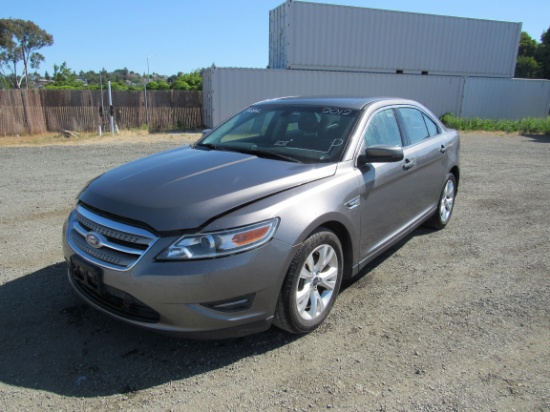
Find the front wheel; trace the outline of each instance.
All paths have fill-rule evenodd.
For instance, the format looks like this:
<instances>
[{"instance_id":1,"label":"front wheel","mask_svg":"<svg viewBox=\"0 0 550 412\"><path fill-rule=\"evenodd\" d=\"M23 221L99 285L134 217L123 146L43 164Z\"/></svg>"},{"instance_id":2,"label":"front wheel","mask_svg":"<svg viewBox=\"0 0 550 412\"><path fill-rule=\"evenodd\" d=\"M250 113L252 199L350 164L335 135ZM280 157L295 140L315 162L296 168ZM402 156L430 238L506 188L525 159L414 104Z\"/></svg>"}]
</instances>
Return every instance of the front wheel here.
<instances>
[{"instance_id":1,"label":"front wheel","mask_svg":"<svg viewBox=\"0 0 550 412\"><path fill-rule=\"evenodd\" d=\"M425 224L430 227L437 229L442 229L446 226L450 219L452 214L455 201L456 191L456 179L451 173L448 177L440 196L438 203L438 208Z\"/></svg>"},{"instance_id":2,"label":"front wheel","mask_svg":"<svg viewBox=\"0 0 550 412\"><path fill-rule=\"evenodd\" d=\"M315 329L324 321L331 309L337 297L342 279L343 269L343 256L342 249L339 239L332 231L325 229L319 229L310 236L299 249L291 264L286 277L278 300L274 322L276 326L289 332L299 334L307 333Z\"/></svg>"}]
</instances>

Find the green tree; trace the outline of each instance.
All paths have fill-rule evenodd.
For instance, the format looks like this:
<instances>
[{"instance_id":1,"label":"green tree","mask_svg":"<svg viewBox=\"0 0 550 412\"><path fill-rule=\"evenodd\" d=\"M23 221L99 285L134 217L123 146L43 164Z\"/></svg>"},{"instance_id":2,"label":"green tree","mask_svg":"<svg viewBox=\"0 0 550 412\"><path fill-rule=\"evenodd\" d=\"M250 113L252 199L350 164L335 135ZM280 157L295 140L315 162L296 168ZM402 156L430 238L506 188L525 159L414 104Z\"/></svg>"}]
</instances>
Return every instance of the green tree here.
<instances>
[{"instance_id":1,"label":"green tree","mask_svg":"<svg viewBox=\"0 0 550 412\"><path fill-rule=\"evenodd\" d=\"M538 45L537 41L530 36L527 32L521 32L521 36L519 45L518 56L534 57L537 49Z\"/></svg>"},{"instance_id":2,"label":"green tree","mask_svg":"<svg viewBox=\"0 0 550 412\"><path fill-rule=\"evenodd\" d=\"M96 71L90 70L85 72L81 70L78 74L78 78L84 81L84 83L90 86L95 84L99 85L100 84L99 73L95 72Z\"/></svg>"},{"instance_id":3,"label":"green tree","mask_svg":"<svg viewBox=\"0 0 550 412\"><path fill-rule=\"evenodd\" d=\"M148 82L147 85L147 89L152 90L168 90L170 89L170 85L165 81L161 79L160 80Z\"/></svg>"},{"instance_id":4,"label":"green tree","mask_svg":"<svg viewBox=\"0 0 550 412\"><path fill-rule=\"evenodd\" d=\"M517 61L514 76L517 78L539 78L540 74L540 65L535 56L539 46L538 42L534 39L526 32L522 32L519 45Z\"/></svg>"},{"instance_id":5,"label":"green tree","mask_svg":"<svg viewBox=\"0 0 550 412\"><path fill-rule=\"evenodd\" d=\"M129 71L126 67L122 69L118 69L109 74L109 80L114 81L125 81L128 79Z\"/></svg>"},{"instance_id":6,"label":"green tree","mask_svg":"<svg viewBox=\"0 0 550 412\"><path fill-rule=\"evenodd\" d=\"M28 76L29 68L39 69L40 64L45 59L43 55L37 52L40 48L53 45L53 36L42 29L33 22L19 19L0 19L0 65L7 66L11 70L15 87L20 88L24 78L27 89L29 85ZM23 64L23 72L20 77L17 73L17 66L21 61Z\"/></svg>"},{"instance_id":7,"label":"green tree","mask_svg":"<svg viewBox=\"0 0 550 412\"><path fill-rule=\"evenodd\" d=\"M52 78L53 82L45 86L46 89L66 89L70 90L81 89L85 88L82 81L78 80L76 74L68 67L66 62L64 62L59 66L54 63L54 70Z\"/></svg>"},{"instance_id":8,"label":"green tree","mask_svg":"<svg viewBox=\"0 0 550 412\"><path fill-rule=\"evenodd\" d=\"M185 74L181 72L178 73L177 76L172 76L167 80L171 83L170 88L177 90L202 90L202 77L199 70L196 70L192 72Z\"/></svg>"},{"instance_id":9,"label":"green tree","mask_svg":"<svg viewBox=\"0 0 550 412\"><path fill-rule=\"evenodd\" d=\"M0 89L9 89L10 87L10 82L2 72L0 72Z\"/></svg>"},{"instance_id":10,"label":"green tree","mask_svg":"<svg viewBox=\"0 0 550 412\"><path fill-rule=\"evenodd\" d=\"M536 51L535 55L541 67L540 70L541 77L545 79L550 79L550 26L541 36L541 42L538 47Z\"/></svg>"},{"instance_id":11,"label":"green tree","mask_svg":"<svg viewBox=\"0 0 550 412\"><path fill-rule=\"evenodd\" d=\"M519 78L530 78L532 79L541 77L539 75L541 67L538 62L534 57L528 56L523 56L521 55L517 57L517 62L514 77Z\"/></svg>"},{"instance_id":12,"label":"green tree","mask_svg":"<svg viewBox=\"0 0 550 412\"><path fill-rule=\"evenodd\" d=\"M70 83L76 80L76 74L68 67L66 62L62 62L61 66L54 64L54 68L53 79L55 82L64 83Z\"/></svg>"},{"instance_id":13,"label":"green tree","mask_svg":"<svg viewBox=\"0 0 550 412\"><path fill-rule=\"evenodd\" d=\"M522 78L537 78L550 79L550 26L549 29L541 34L541 43L530 37L526 32L522 32L519 45L517 62L516 66L515 77Z\"/></svg>"},{"instance_id":14,"label":"green tree","mask_svg":"<svg viewBox=\"0 0 550 412\"><path fill-rule=\"evenodd\" d=\"M129 90L129 86L122 81L114 81L116 82L111 81L111 90L127 91ZM107 82L105 82L104 87L105 90L107 87Z\"/></svg>"}]
</instances>

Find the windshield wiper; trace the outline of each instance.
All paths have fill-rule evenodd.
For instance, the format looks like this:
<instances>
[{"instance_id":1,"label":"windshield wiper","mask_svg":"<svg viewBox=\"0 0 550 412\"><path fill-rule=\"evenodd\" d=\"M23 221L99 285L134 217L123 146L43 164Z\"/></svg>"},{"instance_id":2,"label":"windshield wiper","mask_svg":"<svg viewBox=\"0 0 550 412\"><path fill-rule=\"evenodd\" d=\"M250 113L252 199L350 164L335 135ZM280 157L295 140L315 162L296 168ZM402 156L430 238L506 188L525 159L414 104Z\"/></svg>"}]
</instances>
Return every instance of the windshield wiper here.
<instances>
[{"instance_id":1,"label":"windshield wiper","mask_svg":"<svg viewBox=\"0 0 550 412\"><path fill-rule=\"evenodd\" d=\"M269 158L288 161L298 163L302 163L301 161L293 157L278 153L269 151L260 150L256 148L248 148L229 146L222 146L211 143L197 143L192 147L201 147L208 148L213 150L228 151L232 151L241 153L254 155L258 157Z\"/></svg>"},{"instance_id":2,"label":"windshield wiper","mask_svg":"<svg viewBox=\"0 0 550 412\"><path fill-rule=\"evenodd\" d=\"M302 163L301 161L293 157L282 154L276 152L261 150L257 148L242 148L232 147L228 150L233 150L242 153L255 155L258 157L269 158L273 159L282 160L298 163Z\"/></svg>"},{"instance_id":3,"label":"windshield wiper","mask_svg":"<svg viewBox=\"0 0 550 412\"><path fill-rule=\"evenodd\" d=\"M199 147L203 147L208 148L215 150L218 149L218 146L212 143L197 143L193 145L193 148Z\"/></svg>"}]
</instances>

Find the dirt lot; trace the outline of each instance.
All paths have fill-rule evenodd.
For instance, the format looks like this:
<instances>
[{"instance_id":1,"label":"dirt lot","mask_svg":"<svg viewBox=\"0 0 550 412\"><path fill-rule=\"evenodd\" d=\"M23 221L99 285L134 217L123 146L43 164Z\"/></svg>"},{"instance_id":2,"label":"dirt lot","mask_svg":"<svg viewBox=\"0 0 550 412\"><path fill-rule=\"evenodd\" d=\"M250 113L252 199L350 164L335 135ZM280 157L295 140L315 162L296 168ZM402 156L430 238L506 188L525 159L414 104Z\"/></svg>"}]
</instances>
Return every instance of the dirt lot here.
<instances>
[{"instance_id":1,"label":"dirt lot","mask_svg":"<svg viewBox=\"0 0 550 412\"><path fill-rule=\"evenodd\" d=\"M197 136L175 135L117 139L88 139L84 145L67 142L61 144L0 147L0 410L97 411L232 411L236 410L291 411L335 410L348 411L550 411L550 137L465 134L462 138L462 174L454 217L446 230L437 232L421 229L371 264L361 278L343 290L328 321L313 334L299 338L275 330L241 339L215 342L176 340L122 324L84 305L69 287L60 247L61 227L81 186L95 175L134 158L180 145Z\"/></svg>"}]
</instances>

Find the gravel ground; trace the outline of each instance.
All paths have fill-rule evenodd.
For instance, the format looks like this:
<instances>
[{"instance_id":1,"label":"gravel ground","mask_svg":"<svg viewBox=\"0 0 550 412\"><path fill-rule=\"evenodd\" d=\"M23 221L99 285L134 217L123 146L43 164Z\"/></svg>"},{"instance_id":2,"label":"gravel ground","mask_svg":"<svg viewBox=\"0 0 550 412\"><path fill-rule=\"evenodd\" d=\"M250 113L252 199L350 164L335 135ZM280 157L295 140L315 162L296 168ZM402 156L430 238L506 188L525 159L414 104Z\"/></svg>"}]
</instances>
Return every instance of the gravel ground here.
<instances>
[{"instance_id":1,"label":"gravel ground","mask_svg":"<svg viewBox=\"0 0 550 412\"><path fill-rule=\"evenodd\" d=\"M60 246L61 226L83 184L101 172L132 159L180 145L185 139L155 142L17 147L0 147L0 411L40 410L57 411L250 411L307 411L331 409L345 411L550 411L550 177L550 137L483 134L462 135L462 173L455 211L450 224L441 232L420 229L370 265L360 279L346 286L325 324L312 334L298 338L274 329L251 337L222 341L177 340L122 324L84 305L68 285Z\"/></svg>"}]
</instances>

